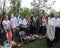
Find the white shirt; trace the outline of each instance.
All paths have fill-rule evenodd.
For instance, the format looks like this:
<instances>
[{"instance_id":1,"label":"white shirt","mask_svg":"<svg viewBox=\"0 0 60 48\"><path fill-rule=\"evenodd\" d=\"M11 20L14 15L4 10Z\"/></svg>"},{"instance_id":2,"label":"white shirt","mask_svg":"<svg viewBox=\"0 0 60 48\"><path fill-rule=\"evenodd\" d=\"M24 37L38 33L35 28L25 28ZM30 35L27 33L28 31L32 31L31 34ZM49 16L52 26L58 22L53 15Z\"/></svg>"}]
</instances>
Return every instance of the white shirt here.
<instances>
[{"instance_id":1,"label":"white shirt","mask_svg":"<svg viewBox=\"0 0 60 48\"><path fill-rule=\"evenodd\" d=\"M5 29L11 28L10 27L10 21L8 20L3 20L3 23L2 21L3 26L7 27Z\"/></svg>"},{"instance_id":2,"label":"white shirt","mask_svg":"<svg viewBox=\"0 0 60 48\"><path fill-rule=\"evenodd\" d=\"M27 27L28 21L25 19L23 19L23 23L22 23L25 28Z\"/></svg>"},{"instance_id":3,"label":"white shirt","mask_svg":"<svg viewBox=\"0 0 60 48\"><path fill-rule=\"evenodd\" d=\"M20 23L20 18L19 17L15 17L16 19L16 26L19 26L20 25L19 21Z\"/></svg>"},{"instance_id":4,"label":"white shirt","mask_svg":"<svg viewBox=\"0 0 60 48\"><path fill-rule=\"evenodd\" d=\"M58 19L55 19L55 27L60 27L60 18L56 18Z\"/></svg>"},{"instance_id":5,"label":"white shirt","mask_svg":"<svg viewBox=\"0 0 60 48\"><path fill-rule=\"evenodd\" d=\"M23 19L19 18L19 24L22 24L22 20Z\"/></svg>"},{"instance_id":6,"label":"white shirt","mask_svg":"<svg viewBox=\"0 0 60 48\"><path fill-rule=\"evenodd\" d=\"M46 20L44 18L42 21L42 26L46 26Z\"/></svg>"},{"instance_id":7,"label":"white shirt","mask_svg":"<svg viewBox=\"0 0 60 48\"><path fill-rule=\"evenodd\" d=\"M14 17L15 18L11 18L10 23L11 23L11 27L14 28L16 28L16 18Z\"/></svg>"},{"instance_id":8,"label":"white shirt","mask_svg":"<svg viewBox=\"0 0 60 48\"><path fill-rule=\"evenodd\" d=\"M33 22L36 23L36 19L37 18L33 17Z\"/></svg>"}]
</instances>

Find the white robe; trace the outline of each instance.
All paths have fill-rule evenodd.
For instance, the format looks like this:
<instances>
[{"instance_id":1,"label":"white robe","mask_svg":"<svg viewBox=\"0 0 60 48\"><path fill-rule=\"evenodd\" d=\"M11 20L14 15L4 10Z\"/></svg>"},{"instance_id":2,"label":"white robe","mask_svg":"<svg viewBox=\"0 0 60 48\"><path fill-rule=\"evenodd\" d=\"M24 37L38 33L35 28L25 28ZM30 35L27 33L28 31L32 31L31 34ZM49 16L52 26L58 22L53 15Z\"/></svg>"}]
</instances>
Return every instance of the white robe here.
<instances>
[{"instance_id":1,"label":"white robe","mask_svg":"<svg viewBox=\"0 0 60 48\"><path fill-rule=\"evenodd\" d=\"M54 22L55 24L55 18L53 18L48 21L47 30L47 37L51 40L49 41L53 41L55 38L55 27Z\"/></svg>"}]
</instances>

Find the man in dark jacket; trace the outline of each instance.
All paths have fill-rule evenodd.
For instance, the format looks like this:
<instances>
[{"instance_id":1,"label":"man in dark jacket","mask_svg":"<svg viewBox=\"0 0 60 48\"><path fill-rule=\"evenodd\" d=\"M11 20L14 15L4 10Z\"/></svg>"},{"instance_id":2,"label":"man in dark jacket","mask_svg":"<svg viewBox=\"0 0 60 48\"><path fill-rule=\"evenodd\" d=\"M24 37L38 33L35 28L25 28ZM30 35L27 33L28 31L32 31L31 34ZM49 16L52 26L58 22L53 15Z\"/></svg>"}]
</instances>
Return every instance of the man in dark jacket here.
<instances>
[{"instance_id":1,"label":"man in dark jacket","mask_svg":"<svg viewBox=\"0 0 60 48\"><path fill-rule=\"evenodd\" d=\"M37 33L40 34L41 34L41 25L42 23L41 18L42 17L38 16L36 21L36 25Z\"/></svg>"},{"instance_id":2,"label":"man in dark jacket","mask_svg":"<svg viewBox=\"0 0 60 48\"><path fill-rule=\"evenodd\" d=\"M34 14L31 14L30 21L30 34L35 34L36 33L35 22Z\"/></svg>"}]
</instances>

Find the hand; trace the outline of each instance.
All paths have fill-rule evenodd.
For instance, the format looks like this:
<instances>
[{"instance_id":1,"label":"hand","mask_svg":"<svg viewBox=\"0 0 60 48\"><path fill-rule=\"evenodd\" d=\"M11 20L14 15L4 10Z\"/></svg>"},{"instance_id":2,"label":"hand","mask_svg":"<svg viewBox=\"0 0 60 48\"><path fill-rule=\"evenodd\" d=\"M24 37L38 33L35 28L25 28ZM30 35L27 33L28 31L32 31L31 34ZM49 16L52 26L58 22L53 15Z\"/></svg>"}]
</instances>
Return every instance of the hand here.
<instances>
[{"instance_id":1,"label":"hand","mask_svg":"<svg viewBox=\"0 0 60 48\"><path fill-rule=\"evenodd\" d=\"M41 28L41 25L40 26Z\"/></svg>"},{"instance_id":2,"label":"hand","mask_svg":"<svg viewBox=\"0 0 60 48\"><path fill-rule=\"evenodd\" d=\"M33 25L34 27L34 24Z\"/></svg>"},{"instance_id":3,"label":"hand","mask_svg":"<svg viewBox=\"0 0 60 48\"><path fill-rule=\"evenodd\" d=\"M5 32L7 32L6 30Z\"/></svg>"}]
</instances>

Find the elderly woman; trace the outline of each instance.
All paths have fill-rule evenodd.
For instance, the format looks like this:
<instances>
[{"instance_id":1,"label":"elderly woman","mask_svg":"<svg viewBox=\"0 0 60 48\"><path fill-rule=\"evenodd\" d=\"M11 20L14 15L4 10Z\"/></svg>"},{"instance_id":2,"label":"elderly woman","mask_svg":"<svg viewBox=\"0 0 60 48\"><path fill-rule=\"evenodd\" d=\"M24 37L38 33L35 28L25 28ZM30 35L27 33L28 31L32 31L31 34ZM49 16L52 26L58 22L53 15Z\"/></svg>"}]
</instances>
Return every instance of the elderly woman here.
<instances>
[{"instance_id":1,"label":"elderly woman","mask_svg":"<svg viewBox=\"0 0 60 48\"><path fill-rule=\"evenodd\" d=\"M55 22L55 19L53 14L51 14L49 18L48 16L48 20L47 29L47 47L50 48L52 47L55 37L55 24L54 26Z\"/></svg>"}]
</instances>

